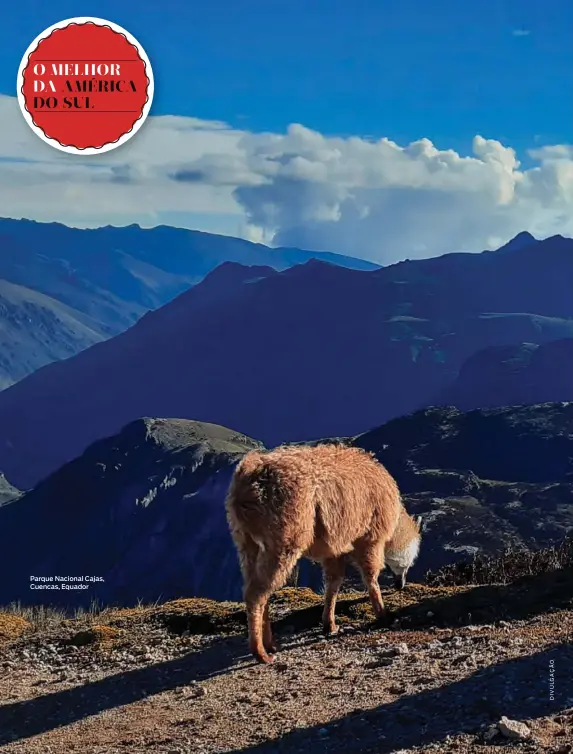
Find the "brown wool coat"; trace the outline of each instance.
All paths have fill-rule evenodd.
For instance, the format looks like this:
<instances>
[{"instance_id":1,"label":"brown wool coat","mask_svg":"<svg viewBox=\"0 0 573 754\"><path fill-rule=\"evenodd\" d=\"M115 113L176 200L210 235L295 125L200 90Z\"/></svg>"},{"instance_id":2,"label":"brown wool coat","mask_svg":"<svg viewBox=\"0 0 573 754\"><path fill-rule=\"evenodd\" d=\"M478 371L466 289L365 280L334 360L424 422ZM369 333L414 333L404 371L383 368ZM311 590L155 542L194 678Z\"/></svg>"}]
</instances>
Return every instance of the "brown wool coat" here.
<instances>
[{"instance_id":1,"label":"brown wool coat","mask_svg":"<svg viewBox=\"0 0 573 754\"><path fill-rule=\"evenodd\" d=\"M390 565L400 573L403 583L408 566L417 555L420 536L419 525L405 512L396 482L383 466L370 454L358 448L323 444L316 446L286 446L267 452L253 451L244 456L236 467L226 500L227 516L232 536L238 551L244 582L244 593L247 610L251 652L262 662L272 662L269 654L274 648L268 610L268 600L273 591L283 586L298 560L304 557L323 563L326 586L323 625L328 634L337 630L334 616L336 597L343 579L347 556L351 557L360 569L376 614L379 618L385 612L377 579L387 553Z\"/></svg>"}]
</instances>

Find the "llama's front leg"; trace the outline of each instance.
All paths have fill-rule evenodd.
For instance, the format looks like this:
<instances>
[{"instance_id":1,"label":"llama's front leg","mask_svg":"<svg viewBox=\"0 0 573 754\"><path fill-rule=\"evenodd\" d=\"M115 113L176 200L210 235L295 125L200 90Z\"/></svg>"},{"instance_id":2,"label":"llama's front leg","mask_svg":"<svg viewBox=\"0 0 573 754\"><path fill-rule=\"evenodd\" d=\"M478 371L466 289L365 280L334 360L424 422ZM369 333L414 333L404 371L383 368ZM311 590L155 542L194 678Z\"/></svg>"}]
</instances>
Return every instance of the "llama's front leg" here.
<instances>
[{"instance_id":1,"label":"llama's front leg","mask_svg":"<svg viewBox=\"0 0 573 754\"><path fill-rule=\"evenodd\" d=\"M369 541L358 543L355 548L354 555L355 561L359 568L372 605L375 616L379 620L383 619L387 617L387 611L382 599L381 591L378 583L379 575L384 566L384 548L383 544L376 543Z\"/></svg>"},{"instance_id":2,"label":"llama's front leg","mask_svg":"<svg viewBox=\"0 0 573 754\"><path fill-rule=\"evenodd\" d=\"M326 635L333 635L339 632L339 628L336 623L335 614L337 596L344 578L346 562L344 557L327 559L323 563L323 569L325 581L325 601L322 619L323 626L323 630Z\"/></svg>"}]
</instances>

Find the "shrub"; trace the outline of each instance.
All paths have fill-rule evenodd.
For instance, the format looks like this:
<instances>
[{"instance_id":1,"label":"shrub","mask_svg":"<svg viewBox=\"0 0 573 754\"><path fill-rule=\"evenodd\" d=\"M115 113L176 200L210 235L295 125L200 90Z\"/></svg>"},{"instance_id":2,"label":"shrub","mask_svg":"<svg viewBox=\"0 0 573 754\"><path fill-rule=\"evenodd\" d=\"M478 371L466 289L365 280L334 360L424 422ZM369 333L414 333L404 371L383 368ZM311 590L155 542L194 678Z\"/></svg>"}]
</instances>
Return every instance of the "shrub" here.
<instances>
[{"instance_id":1,"label":"shrub","mask_svg":"<svg viewBox=\"0 0 573 754\"><path fill-rule=\"evenodd\" d=\"M532 576L547 572L569 568L573 568L573 535L568 535L559 544L538 550L508 548L500 556L477 555L470 561L462 561L445 566L434 572L430 571L426 574L425 583L430 586L446 586L500 584L510 583L523 576Z\"/></svg>"}]
</instances>

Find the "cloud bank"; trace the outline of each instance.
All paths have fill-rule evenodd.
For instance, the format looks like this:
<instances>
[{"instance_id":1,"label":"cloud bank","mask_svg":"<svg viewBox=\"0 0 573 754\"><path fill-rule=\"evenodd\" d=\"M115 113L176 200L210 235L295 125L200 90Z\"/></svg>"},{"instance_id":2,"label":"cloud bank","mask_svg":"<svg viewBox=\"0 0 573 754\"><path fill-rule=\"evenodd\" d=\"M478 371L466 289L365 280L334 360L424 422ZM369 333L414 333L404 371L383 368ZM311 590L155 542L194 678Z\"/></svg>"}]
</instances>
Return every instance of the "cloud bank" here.
<instances>
[{"instance_id":1,"label":"cloud bank","mask_svg":"<svg viewBox=\"0 0 573 754\"><path fill-rule=\"evenodd\" d=\"M357 137L345 138L325 136L295 123L283 134L251 133L230 128L225 123L174 116L150 117L144 128L125 146L100 156L82 158L56 151L37 138L25 124L14 98L0 95L0 119L3 137L0 146L0 215L87 226L138 223L145 227L164 223L241 236L275 245L292 246L350 254L385 264L402 259L430 256L456 250L475 251L499 246L524 229L541 238L557 233L573 236L573 145L549 145L531 150L532 167L523 169L513 148L476 135L471 156L462 156L452 150L439 150L426 138L401 146L387 139L372 141Z\"/></svg>"}]
</instances>

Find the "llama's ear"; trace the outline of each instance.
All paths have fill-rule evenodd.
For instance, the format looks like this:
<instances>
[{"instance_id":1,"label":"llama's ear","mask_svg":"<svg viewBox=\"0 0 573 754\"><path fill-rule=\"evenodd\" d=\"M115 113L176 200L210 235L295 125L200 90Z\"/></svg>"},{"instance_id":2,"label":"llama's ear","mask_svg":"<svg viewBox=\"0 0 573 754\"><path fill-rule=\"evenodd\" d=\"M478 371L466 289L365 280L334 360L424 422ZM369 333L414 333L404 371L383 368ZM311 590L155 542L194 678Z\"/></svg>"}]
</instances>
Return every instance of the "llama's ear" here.
<instances>
[{"instance_id":1,"label":"llama's ear","mask_svg":"<svg viewBox=\"0 0 573 754\"><path fill-rule=\"evenodd\" d=\"M423 528L423 518L420 514L414 518L414 520L416 525L419 531L422 532Z\"/></svg>"}]
</instances>

